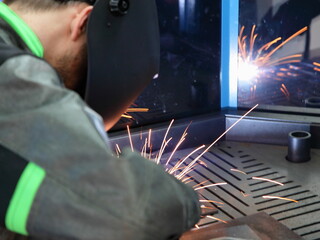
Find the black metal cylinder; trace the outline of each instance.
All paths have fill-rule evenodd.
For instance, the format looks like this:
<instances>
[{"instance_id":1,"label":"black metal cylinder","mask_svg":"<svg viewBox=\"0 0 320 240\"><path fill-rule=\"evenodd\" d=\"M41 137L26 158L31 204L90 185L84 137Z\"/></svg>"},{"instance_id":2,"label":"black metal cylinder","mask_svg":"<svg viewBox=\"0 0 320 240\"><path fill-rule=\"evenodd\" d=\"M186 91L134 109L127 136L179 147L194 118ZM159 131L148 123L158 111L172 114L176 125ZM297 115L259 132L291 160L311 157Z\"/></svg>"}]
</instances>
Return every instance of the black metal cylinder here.
<instances>
[{"instance_id":1,"label":"black metal cylinder","mask_svg":"<svg viewBox=\"0 0 320 240\"><path fill-rule=\"evenodd\" d=\"M303 131L293 131L288 134L288 154L286 158L289 161L297 163L309 161L310 159L311 138L311 134L309 132Z\"/></svg>"},{"instance_id":2,"label":"black metal cylinder","mask_svg":"<svg viewBox=\"0 0 320 240\"><path fill-rule=\"evenodd\" d=\"M320 97L310 97L306 99L305 100L305 105L306 107L315 108L320 108Z\"/></svg>"}]
</instances>

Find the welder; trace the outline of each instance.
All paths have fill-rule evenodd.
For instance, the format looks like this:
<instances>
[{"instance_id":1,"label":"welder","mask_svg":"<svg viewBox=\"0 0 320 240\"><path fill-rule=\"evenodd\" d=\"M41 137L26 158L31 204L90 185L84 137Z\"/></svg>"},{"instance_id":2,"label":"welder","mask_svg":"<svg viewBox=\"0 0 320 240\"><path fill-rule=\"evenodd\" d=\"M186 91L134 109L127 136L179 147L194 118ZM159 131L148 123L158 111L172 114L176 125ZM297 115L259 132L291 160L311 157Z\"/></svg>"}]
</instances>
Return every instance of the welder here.
<instances>
[{"instance_id":1,"label":"welder","mask_svg":"<svg viewBox=\"0 0 320 240\"><path fill-rule=\"evenodd\" d=\"M165 172L163 168L130 151L124 151L120 158L115 158L108 145L108 138L104 130L111 127L148 82L158 72L158 45L155 6L154 0L4 0L0 5L0 217L1 225L11 231L37 239L57 239L61 240L74 239L98 240L103 239L176 239L185 231L191 228L199 220L200 210L197 194L189 187ZM103 119L89 107L96 106Z\"/></svg>"}]
</instances>

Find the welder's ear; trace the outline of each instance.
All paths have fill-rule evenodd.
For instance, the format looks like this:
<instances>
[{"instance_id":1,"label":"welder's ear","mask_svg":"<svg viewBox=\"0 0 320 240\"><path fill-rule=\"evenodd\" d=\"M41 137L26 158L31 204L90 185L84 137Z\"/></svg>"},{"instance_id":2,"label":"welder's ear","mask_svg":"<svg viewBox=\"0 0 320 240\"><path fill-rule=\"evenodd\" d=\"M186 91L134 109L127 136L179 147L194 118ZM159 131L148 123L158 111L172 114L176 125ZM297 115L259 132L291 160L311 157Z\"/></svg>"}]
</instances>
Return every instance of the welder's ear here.
<instances>
[{"instance_id":1,"label":"welder's ear","mask_svg":"<svg viewBox=\"0 0 320 240\"><path fill-rule=\"evenodd\" d=\"M71 39L74 41L78 40L77 39L85 34L85 30L89 16L93 8L93 6L87 6L87 7L79 9L78 13L75 16L72 21L71 26Z\"/></svg>"}]
</instances>

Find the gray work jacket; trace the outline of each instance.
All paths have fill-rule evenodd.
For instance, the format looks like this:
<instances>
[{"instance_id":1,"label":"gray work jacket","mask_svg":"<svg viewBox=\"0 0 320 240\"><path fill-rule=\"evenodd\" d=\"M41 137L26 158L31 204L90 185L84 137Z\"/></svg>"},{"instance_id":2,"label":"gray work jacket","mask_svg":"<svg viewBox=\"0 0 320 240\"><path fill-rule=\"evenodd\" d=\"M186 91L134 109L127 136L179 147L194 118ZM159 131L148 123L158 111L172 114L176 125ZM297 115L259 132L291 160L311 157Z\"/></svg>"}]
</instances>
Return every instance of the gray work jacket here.
<instances>
[{"instance_id":1,"label":"gray work jacket","mask_svg":"<svg viewBox=\"0 0 320 240\"><path fill-rule=\"evenodd\" d=\"M109 239L174 239L198 222L200 210L197 195L193 190L166 173L161 167L129 151L125 151L120 158L116 158L106 144L106 135L102 130L101 118L91 110L76 93L65 88L56 71L45 61L32 55L16 36L0 26L0 39L9 46L25 51L16 54L2 62L0 66L0 144L25 160L36 164L45 171L45 177L38 189L27 217L26 228L28 234L36 239L55 239L59 240L76 239L96 240Z\"/></svg>"}]
</instances>

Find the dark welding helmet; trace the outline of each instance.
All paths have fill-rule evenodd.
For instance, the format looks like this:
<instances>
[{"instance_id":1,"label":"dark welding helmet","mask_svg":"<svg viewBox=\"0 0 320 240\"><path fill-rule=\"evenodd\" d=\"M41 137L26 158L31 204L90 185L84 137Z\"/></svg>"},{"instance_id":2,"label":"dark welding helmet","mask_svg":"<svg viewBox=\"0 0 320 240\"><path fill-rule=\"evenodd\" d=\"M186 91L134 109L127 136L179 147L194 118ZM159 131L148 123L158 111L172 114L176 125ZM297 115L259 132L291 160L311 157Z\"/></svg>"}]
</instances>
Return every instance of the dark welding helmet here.
<instances>
[{"instance_id":1,"label":"dark welding helmet","mask_svg":"<svg viewBox=\"0 0 320 240\"><path fill-rule=\"evenodd\" d=\"M88 75L85 95L85 99L89 106L99 113L103 118L107 130L116 123L121 116L133 102L147 85L157 74L159 70L159 58L160 52L159 33L157 15L155 0L83 0L89 3L92 2L94 6L88 22L87 32L88 50Z\"/></svg>"}]
</instances>

